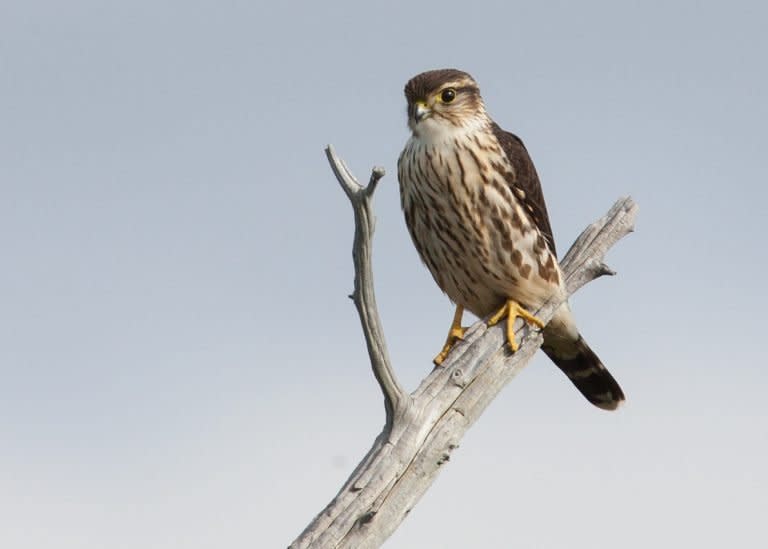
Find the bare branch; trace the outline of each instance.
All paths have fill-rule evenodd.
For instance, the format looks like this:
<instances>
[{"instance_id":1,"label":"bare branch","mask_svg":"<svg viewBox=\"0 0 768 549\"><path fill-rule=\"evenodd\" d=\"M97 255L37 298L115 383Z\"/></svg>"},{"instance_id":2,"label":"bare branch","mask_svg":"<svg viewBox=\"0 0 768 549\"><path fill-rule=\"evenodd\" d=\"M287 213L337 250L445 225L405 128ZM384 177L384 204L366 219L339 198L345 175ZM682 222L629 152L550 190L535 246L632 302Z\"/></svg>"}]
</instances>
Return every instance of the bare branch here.
<instances>
[{"instance_id":1,"label":"bare branch","mask_svg":"<svg viewBox=\"0 0 768 549\"><path fill-rule=\"evenodd\" d=\"M353 250L353 258L355 269L354 291L352 297L359 314L374 375L385 397L386 425L391 426L395 411L407 405L410 398L398 381L391 365L376 304L371 260L372 240L375 223L372 202L374 192L379 180L385 175L385 170L380 167L373 168L368 187L363 187L352 174L344 162L336 154L333 148L330 144L326 149L326 154L334 174L350 200L354 211L355 231Z\"/></svg>"},{"instance_id":2,"label":"bare branch","mask_svg":"<svg viewBox=\"0 0 768 549\"><path fill-rule=\"evenodd\" d=\"M361 319L374 373L385 395L387 422L371 448L336 496L293 543L290 548L378 548L397 527L429 487L465 433L498 393L529 361L542 343L542 334L519 321L516 327L520 348L513 355L507 351L502 326L488 328L482 320L472 326L441 367L433 369L411 396L407 395L397 381L388 358L373 293L370 253L373 229L372 194L384 171L375 168L368 187L361 187L330 146L326 151L333 170L353 205L356 226L353 252L355 267L355 302ZM614 272L602 261L609 248L633 229L637 208L630 197L618 201L605 216L585 229L568 252L561 263L569 295L591 280ZM560 297L545 304L534 314L547 323L564 299Z\"/></svg>"}]
</instances>

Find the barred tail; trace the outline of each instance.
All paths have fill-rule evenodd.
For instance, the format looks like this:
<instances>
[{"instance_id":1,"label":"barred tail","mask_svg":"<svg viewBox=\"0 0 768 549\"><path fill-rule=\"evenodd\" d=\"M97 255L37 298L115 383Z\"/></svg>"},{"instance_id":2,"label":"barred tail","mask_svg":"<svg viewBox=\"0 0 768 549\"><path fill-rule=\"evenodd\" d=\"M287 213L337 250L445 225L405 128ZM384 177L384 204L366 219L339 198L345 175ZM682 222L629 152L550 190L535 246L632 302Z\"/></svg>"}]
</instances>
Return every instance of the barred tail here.
<instances>
[{"instance_id":1,"label":"barred tail","mask_svg":"<svg viewBox=\"0 0 768 549\"><path fill-rule=\"evenodd\" d=\"M566 349L560 340L557 348L547 346L546 336L542 349L550 358L568 377L580 392L594 405L606 410L615 410L624 400L624 394L619 385L580 335L577 340L570 342Z\"/></svg>"}]
</instances>

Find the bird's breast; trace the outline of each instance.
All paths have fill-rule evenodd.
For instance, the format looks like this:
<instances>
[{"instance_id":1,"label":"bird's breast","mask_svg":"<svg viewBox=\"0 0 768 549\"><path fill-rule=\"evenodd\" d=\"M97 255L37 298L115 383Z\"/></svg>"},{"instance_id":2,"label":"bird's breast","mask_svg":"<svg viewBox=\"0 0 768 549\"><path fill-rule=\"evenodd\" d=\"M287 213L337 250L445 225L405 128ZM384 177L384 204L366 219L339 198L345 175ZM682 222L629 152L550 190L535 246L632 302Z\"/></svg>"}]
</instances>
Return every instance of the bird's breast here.
<instances>
[{"instance_id":1,"label":"bird's breast","mask_svg":"<svg viewBox=\"0 0 768 549\"><path fill-rule=\"evenodd\" d=\"M547 260L548 250L537 247L540 236L520 201L515 197L508 183L514 176L513 168L495 137L489 133L479 133L438 143L428 143L412 137L399 158L398 167L402 206L409 231L419 254L440 287L453 301L479 316L485 316L494 310L507 298L514 298L527 305L536 305L551 294L551 285L538 283L534 268Z\"/></svg>"}]
</instances>

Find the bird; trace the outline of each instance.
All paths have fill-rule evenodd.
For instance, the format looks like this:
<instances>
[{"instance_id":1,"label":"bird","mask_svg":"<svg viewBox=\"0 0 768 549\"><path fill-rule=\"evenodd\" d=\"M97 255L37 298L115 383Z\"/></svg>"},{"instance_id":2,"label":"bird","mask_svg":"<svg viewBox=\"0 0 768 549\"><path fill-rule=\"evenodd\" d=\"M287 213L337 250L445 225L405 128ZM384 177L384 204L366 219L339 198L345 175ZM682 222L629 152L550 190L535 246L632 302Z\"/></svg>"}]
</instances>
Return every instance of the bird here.
<instances>
[{"instance_id":1,"label":"bird","mask_svg":"<svg viewBox=\"0 0 768 549\"><path fill-rule=\"evenodd\" d=\"M407 227L418 254L439 287L456 306L446 342L433 362L438 366L443 363L456 343L463 338L466 330L462 325L463 311L469 311L492 326L506 320L506 342L513 353L518 349L513 326L517 317L543 331L543 350L590 403L605 410L615 410L625 399L622 389L580 334L566 299L546 325L531 313L553 297L567 297L546 205L538 175L527 149L519 137L502 129L488 114L477 83L471 75L458 69L437 69L418 74L409 80L404 89L410 135L398 160L398 176L402 207Z\"/></svg>"}]
</instances>

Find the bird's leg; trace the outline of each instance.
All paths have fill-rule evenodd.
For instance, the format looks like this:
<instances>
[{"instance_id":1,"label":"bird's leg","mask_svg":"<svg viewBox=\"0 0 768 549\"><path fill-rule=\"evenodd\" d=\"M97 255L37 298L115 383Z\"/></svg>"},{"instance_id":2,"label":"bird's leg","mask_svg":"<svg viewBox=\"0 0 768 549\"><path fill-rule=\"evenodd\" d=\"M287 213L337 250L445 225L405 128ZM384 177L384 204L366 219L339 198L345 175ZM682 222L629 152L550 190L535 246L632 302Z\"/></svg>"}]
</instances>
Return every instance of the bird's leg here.
<instances>
[{"instance_id":1,"label":"bird's leg","mask_svg":"<svg viewBox=\"0 0 768 549\"><path fill-rule=\"evenodd\" d=\"M439 366L445 359L456 342L463 339L466 329L461 326L462 315L464 310L462 306L457 305L453 320L445 343L439 354L435 357L433 361L436 366Z\"/></svg>"},{"instance_id":2,"label":"bird's leg","mask_svg":"<svg viewBox=\"0 0 768 549\"><path fill-rule=\"evenodd\" d=\"M490 327L498 323L506 317L507 319L507 341L512 351L517 351L519 346L515 339L514 326L515 320L519 317L526 321L539 327L544 329L544 323L529 312L516 301L509 299L505 303L497 312L488 319L487 324Z\"/></svg>"}]
</instances>

